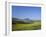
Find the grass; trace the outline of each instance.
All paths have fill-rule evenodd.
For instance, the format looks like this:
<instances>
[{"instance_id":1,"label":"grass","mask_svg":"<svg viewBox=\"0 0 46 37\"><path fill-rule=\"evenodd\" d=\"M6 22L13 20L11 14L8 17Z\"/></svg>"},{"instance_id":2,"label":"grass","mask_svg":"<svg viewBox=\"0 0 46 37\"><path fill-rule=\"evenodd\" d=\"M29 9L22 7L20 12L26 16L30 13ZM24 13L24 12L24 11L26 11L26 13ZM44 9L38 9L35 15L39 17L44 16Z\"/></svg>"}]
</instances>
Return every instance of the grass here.
<instances>
[{"instance_id":1,"label":"grass","mask_svg":"<svg viewBox=\"0 0 46 37\"><path fill-rule=\"evenodd\" d=\"M12 27L12 31L16 31L23 30L36 30L41 29L41 23L39 22L35 22L31 24L13 24Z\"/></svg>"}]
</instances>

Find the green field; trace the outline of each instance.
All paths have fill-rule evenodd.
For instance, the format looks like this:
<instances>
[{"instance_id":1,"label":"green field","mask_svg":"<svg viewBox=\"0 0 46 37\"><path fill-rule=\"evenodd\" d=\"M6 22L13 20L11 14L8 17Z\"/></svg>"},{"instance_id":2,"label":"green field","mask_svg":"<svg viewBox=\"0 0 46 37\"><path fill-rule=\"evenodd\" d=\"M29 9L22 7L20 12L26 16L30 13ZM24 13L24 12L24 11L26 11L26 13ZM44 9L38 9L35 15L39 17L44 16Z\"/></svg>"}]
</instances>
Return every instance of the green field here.
<instances>
[{"instance_id":1,"label":"green field","mask_svg":"<svg viewBox=\"0 0 46 37\"><path fill-rule=\"evenodd\" d=\"M41 23L39 22L35 22L31 24L12 24L12 31L16 31L25 30L36 30L41 29Z\"/></svg>"}]
</instances>

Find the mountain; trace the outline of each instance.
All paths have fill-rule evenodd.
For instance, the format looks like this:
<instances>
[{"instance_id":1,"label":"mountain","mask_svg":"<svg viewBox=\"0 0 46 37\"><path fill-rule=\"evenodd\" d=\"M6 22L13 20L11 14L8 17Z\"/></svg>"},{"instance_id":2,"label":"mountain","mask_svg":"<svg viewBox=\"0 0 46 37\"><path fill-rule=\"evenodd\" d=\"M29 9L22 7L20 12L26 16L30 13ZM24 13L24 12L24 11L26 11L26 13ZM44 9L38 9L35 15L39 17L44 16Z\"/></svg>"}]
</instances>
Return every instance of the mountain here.
<instances>
[{"instance_id":1,"label":"mountain","mask_svg":"<svg viewBox=\"0 0 46 37\"><path fill-rule=\"evenodd\" d=\"M20 19L16 18L12 18L12 22L15 23L32 23L32 20L28 19L30 18Z\"/></svg>"},{"instance_id":2,"label":"mountain","mask_svg":"<svg viewBox=\"0 0 46 37\"><path fill-rule=\"evenodd\" d=\"M28 18L24 18L24 20L31 20Z\"/></svg>"}]
</instances>

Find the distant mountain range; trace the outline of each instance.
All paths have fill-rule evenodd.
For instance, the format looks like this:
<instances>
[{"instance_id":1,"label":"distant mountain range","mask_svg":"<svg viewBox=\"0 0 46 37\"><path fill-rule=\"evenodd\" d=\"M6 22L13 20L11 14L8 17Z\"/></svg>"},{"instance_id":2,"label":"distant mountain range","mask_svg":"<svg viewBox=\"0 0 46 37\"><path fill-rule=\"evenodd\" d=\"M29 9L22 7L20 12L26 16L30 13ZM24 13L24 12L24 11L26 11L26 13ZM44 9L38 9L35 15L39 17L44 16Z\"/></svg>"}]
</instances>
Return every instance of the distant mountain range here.
<instances>
[{"instance_id":1,"label":"distant mountain range","mask_svg":"<svg viewBox=\"0 0 46 37\"><path fill-rule=\"evenodd\" d=\"M12 22L15 23L17 22L22 23L31 23L33 21L27 18L24 19L12 18Z\"/></svg>"}]
</instances>

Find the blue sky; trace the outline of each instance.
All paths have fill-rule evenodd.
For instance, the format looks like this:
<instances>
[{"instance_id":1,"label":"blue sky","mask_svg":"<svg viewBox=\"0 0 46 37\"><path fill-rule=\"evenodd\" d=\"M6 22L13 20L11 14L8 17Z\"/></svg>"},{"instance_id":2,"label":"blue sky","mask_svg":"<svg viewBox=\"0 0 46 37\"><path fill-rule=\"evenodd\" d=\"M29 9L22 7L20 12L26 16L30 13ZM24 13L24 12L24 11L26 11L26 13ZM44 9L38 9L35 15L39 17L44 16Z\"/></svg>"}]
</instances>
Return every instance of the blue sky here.
<instances>
[{"instance_id":1,"label":"blue sky","mask_svg":"<svg viewBox=\"0 0 46 37\"><path fill-rule=\"evenodd\" d=\"M40 20L41 18L41 7L35 7L29 6L31 7L27 6L12 6L12 17L18 18L22 19L27 18L34 20Z\"/></svg>"}]
</instances>

